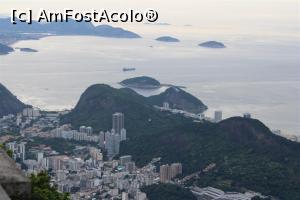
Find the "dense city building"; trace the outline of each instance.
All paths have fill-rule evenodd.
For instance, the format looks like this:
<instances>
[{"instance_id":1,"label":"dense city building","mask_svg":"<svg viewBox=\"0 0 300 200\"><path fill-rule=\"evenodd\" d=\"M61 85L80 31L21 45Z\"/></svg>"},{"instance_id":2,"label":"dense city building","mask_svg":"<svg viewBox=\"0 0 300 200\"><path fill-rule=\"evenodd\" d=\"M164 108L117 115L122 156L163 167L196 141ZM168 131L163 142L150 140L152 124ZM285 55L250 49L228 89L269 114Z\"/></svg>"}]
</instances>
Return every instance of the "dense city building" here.
<instances>
[{"instance_id":1,"label":"dense city building","mask_svg":"<svg viewBox=\"0 0 300 200\"><path fill-rule=\"evenodd\" d=\"M115 132L117 134L121 134L121 130L124 129L124 114L122 113L114 113L112 117L112 128Z\"/></svg>"},{"instance_id":2,"label":"dense city building","mask_svg":"<svg viewBox=\"0 0 300 200\"><path fill-rule=\"evenodd\" d=\"M222 121L222 111L218 110L219 111L215 111L214 116L214 120L215 122L219 122Z\"/></svg>"}]
</instances>

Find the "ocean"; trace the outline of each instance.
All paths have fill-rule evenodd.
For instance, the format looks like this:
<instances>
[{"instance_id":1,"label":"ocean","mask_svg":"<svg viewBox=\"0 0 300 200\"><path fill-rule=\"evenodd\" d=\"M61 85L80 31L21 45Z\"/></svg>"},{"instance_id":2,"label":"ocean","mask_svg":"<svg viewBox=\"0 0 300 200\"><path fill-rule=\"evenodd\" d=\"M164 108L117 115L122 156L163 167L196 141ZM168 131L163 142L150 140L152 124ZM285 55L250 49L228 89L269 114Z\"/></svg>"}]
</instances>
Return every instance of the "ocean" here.
<instances>
[{"instance_id":1,"label":"ocean","mask_svg":"<svg viewBox=\"0 0 300 200\"><path fill-rule=\"evenodd\" d=\"M217 31L201 30L192 26L183 26L143 25L142 31L152 30L143 34L143 39L120 39L80 36L57 36L47 37L40 40L22 41L15 43L12 47L26 47L36 49L38 53L21 52L17 50L12 54L0 57L0 81L24 102L46 110L58 110L74 108L80 96L87 87L93 84L100 83L108 84L114 87L121 87L117 84L124 79L139 76L150 76L164 83L186 86L186 90L202 100L209 108L205 115L212 116L215 110L222 110L224 118L232 116L240 116L246 112L265 123L270 129L279 129L288 134L295 134L300 135L300 60L299 56L300 48L299 37L287 35L272 35L266 34L258 35L221 30ZM223 42L228 48L222 49L207 49L196 45L207 40L215 40ZM154 38L168 34L178 38L182 41L178 43L166 43L155 41ZM161 93L164 88L152 91L137 91L146 96ZM123 67L135 67L137 71L125 72L121 71Z\"/></svg>"}]
</instances>

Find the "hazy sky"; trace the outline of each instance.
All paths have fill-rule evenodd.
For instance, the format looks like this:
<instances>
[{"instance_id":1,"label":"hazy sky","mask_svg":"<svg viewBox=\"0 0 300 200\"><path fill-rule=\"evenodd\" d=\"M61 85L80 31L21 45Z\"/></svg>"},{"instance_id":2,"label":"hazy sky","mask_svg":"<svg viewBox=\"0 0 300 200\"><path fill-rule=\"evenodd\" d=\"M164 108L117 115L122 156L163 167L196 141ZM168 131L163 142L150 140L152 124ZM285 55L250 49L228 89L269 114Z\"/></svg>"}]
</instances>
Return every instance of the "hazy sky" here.
<instances>
[{"instance_id":1,"label":"hazy sky","mask_svg":"<svg viewBox=\"0 0 300 200\"><path fill-rule=\"evenodd\" d=\"M283 27L292 28L299 27L300 19L299 13L300 7L300 0L186 0L182 1L176 0L103 0L86 0L82 1L76 0L1 0L0 13L3 14L9 14L11 9L23 9L27 8L39 10L41 8L54 10L68 8L86 10L94 8L95 9L99 9L104 8L118 10L125 10L131 8L141 10L148 8L152 8L160 12L160 22L166 22L179 25L188 24L198 25L213 24L220 26L239 26L243 25L268 26L275 28L278 27L282 28Z\"/></svg>"}]
</instances>

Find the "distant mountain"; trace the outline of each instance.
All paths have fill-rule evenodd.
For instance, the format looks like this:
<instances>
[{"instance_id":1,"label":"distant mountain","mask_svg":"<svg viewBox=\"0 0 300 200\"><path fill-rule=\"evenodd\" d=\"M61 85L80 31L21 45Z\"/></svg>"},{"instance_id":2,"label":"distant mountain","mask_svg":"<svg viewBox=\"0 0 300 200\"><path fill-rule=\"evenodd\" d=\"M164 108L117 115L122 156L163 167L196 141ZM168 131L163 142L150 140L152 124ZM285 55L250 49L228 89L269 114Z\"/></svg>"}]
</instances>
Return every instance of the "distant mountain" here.
<instances>
[{"instance_id":1,"label":"distant mountain","mask_svg":"<svg viewBox=\"0 0 300 200\"><path fill-rule=\"evenodd\" d=\"M0 18L0 33L15 33L13 34L20 33L31 33L44 32L44 30L42 30L42 24L36 23L38 22L32 21L34 22L30 25L26 23L19 23L16 25L12 24L10 18Z\"/></svg>"},{"instance_id":2,"label":"distant mountain","mask_svg":"<svg viewBox=\"0 0 300 200\"><path fill-rule=\"evenodd\" d=\"M131 78L124 80L121 82L119 83L123 86L131 88L151 89L159 88L161 86L160 82L153 78L145 76L140 76L142 77L137 77Z\"/></svg>"},{"instance_id":3,"label":"distant mountain","mask_svg":"<svg viewBox=\"0 0 300 200\"><path fill-rule=\"evenodd\" d=\"M178 109L183 110L194 113L201 113L207 109L207 106L203 104L203 102L197 98L181 89L176 87L171 87L162 93L158 95L152 96L148 98L148 102L154 105L157 105L162 106L164 102L170 103L169 104L170 108Z\"/></svg>"},{"instance_id":4,"label":"distant mountain","mask_svg":"<svg viewBox=\"0 0 300 200\"><path fill-rule=\"evenodd\" d=\"M2 55L9 54L9 53L14 51L14 49L6 45L0 43L0 55Z\"/></svg>"},{"instance_id":5,"label":"distant mountain","mask_svg":"<svg viewBox=\"0 0 300 200\"><path fill-rule=\"evenodd\" d=\"M21 112L25 107L29 107L23 103L16 98L5 86L0 83L0 117L7 116L5 115L11 114L15 114Z\"/></svg>"},{"instance_id":6,"label":"distant mountain","mask_svg":"<svg viewBox=\"0 0 300 200\"><path fill-rule=\"evenodd\" d=\"M199 46L209 48L226 48L226 47L223 43L215 41L209 41L199 44Z\"/></svg>"},{"instance_id":7,"label":"distant mountain","mask_svg":"<svg viewBox=\"0 0 300 200\"><path fill-rule=\"evenodd\" d=\"M156 111L151 104L147 103L147 98L140 95L130 89L125 88L121 89L116 89L106 85L98 84L91 86L83 93L74 109L68 114L62 117L61 122L64 123L70 123L76 128L82 125L92 126L96 131L101 130L110 130L112 127L111 117L114 112L123 112L125 115L125 124L129 137L137 137L135 135L146 134L159 128L163 129L175 123L175 116L166 117L167 114ZM183 123L185 120L182 120Z\"/></svg>"},{"instance_id":8,"label":"distant mountain","mask_svg":"<svg viewBox=\"0 0 300 200\"><path fill-rule=\"evenodd\" d=\"M77 22L74 20L69 20L68 22L48 23L39 23L35 21L30 25L24 23L20 23L20 22L15 25L11 23L9 18L0 19L0 32L7 33L35 33L33 34L41 33L61 35L88 35L105 37L122 38L141 38L138 34L125 30L121 28L114 27L107 25L100 25L95 27L92 23L86 22Z\"/></svg>"},{"instance_id":9,"label":"distant mountain","mask_svg":"<svg viewBox=\"0 0 300 200\"><path fill-rule=\"evenodd\" d=\"M180 40L176 38L168 36L163 36L161 37L160 37L156 39L157 41L166 42L180 42Z\"/></svg>"},{"instance_id":10,"label":"distant mountain","mask_svg":"<svg viewBox=\"0 0 300 200\"><path fill-rule=\"evenodd\" d=\"M40 31L53 34L62 35L90 35L94 34L94 28L95 28L93 24L88 22L86 24L85 22L79 23L74 20L68 20L68 22L52 23L50 23L40 24Z\"/></svg>"},{"instance_id":11,"label":"distant mountain","mask_svg":"<svg viewBox=\"0 0 300 200\"><path fill-rule=\"evenodd\" d=\"M100 25L95 27L95 34L99 36L106 37L123 38L140 38L142 37L133 32L125 30L121 28L114 27L107 25Z\"/></svg>"}]
</instances>

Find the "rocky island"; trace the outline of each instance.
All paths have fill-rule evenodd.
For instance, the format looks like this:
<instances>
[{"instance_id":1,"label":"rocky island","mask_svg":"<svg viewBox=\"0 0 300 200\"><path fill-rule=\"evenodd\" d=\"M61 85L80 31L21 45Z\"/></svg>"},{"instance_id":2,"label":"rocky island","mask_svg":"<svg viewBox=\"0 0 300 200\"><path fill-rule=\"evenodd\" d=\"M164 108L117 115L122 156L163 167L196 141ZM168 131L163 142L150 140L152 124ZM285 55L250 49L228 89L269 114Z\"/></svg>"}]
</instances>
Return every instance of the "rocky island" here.
<instances>
[{"instance_id":1,"label":"rocky island","mask_svg":"<svg viewBox=\"0 0 300 200\"><path fill-rule=\"evenodd\" d=\"M0 55L5 55L10 53L14 51L14 49L6 45L0 43Z\"/></svg>"},{"instance_id":2,"label":"rocky island","mask_svg":"<svg viewBox=\"0 0 300 200\"><path fill-rule=\"evenodd\" d=\"M129 38L127 39L141 38L141 36L131 31L120 28L107 25L101 25L95 26L91 23L84 23L86 22L81 23L74 20L69 20L68 23L39 23L34 20L30 26L19 24L15 25L10 22L10 18L0 18L0 41L9 41L8 43L10 44L17 41L21 40L38 39L42 37L46 37L52 35L62 35L66 36L71 35L97 36L101 37L120 38Z\"/></svg>"},{"instance_id":3,"label":"rocky island","mask_svg":"<svg viewBox=\"0 0 300 200\"><path fill-rule=\"evenodd\" d=\"M121 83L120 81L120 85L124 86L125 87L133 88L144 89L156 89L161 87L161 83L155 79L150 77L144 76L140 76L142 77L137 77L124 80Z\"/></svg>"},{"instance_id":4,"label":"rocky island","mask_svg":"<svg viewBox=\"0 0 300 200\"><path fill-rule=\"evenodd\" d=\"M113 27L109 25L99 25L94 28L95 34L98 36L106 37L119 38L141 38L141 36L133 32L126 30L123 29L118 27Z\"/></svg>"},{"instance_id":5,"label":"rocky island","mask_svg":"<svg viewBox=\"0 0 300 200\"><path fill-rule=\"evenodd\" d=\"M180 42L180 40L176 38L168 36L163 36L158 38L155 40L162 42Z\"/></svg>"},{"instance_id":6,"label":"rocky island","mask_svg":"<svg viewBox=\"0 0 300 200\"><path fill-rule=\"evenodd\" d=\"M208 41L203 43L202 43L197 46L199 46L207 48L226 48L226 47L223 43L215 41Z\"/></svg>"},{"instance_id":7,"label":"rocky island","mask_svg":"<svg viewBox=\"0 0 300 200\"><path fill-rule=\"evenodd\" d=\"M30 48L20 48L18 49L22 52L32 52L30 53L39 52L37 50Z\"/></svg>"}]
</instances>

